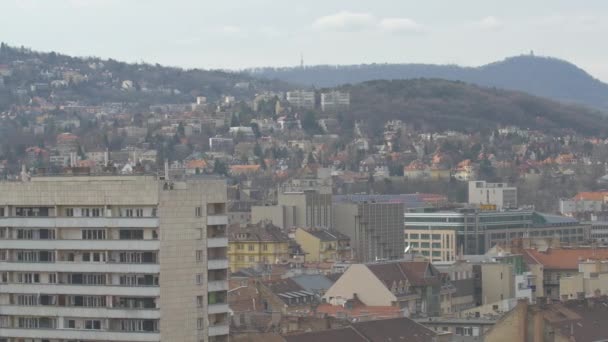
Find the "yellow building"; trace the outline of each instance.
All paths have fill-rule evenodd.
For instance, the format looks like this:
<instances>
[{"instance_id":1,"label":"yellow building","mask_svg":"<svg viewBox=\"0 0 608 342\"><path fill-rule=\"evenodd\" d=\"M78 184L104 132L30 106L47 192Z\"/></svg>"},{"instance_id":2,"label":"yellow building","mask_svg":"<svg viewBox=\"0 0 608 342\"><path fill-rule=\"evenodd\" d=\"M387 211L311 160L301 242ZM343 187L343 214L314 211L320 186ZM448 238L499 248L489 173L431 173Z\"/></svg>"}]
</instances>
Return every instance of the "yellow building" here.
<instances>
[{"instance_id":1,"label":"yellow building","mask_svg":"<svg viewBox=\"0 0 608 342\"><path fill-rule=\"evenodd\" d=\"M245 227L231 226L229 230L229 238L228 255L231 271L234 272L240 269L262 265L286 263L289 259L289 237L280 228L275 226L268 222L263 221L256 224L250 224Z\"/></svg>"},{"instance_id":2,"label":"yellow building","mask_svg":"<svg viewBox=\"0 0 608 342\"><path fill-rule=\"evenodd\" d=\"M295 239L305 253L307 262L329 262L350 260L352 256L350 244L350 238L344 234L332 230L318 229L308 229L298 228L295 233Z\"/></svg>"},{"instance_id":3,"label":"yellow building","mask_svg":"<svg viewBox=\"0 0 608 342\"><path fill-rule=\"evenodd\" d=\"M457 253L456 246L456 234L454 229L434 229L430 231L425 229L405 229L405 245L410 247L410 253L420 253L431 261L433 262L442 261L454 261Z\"/></svg>"}]
</instances>

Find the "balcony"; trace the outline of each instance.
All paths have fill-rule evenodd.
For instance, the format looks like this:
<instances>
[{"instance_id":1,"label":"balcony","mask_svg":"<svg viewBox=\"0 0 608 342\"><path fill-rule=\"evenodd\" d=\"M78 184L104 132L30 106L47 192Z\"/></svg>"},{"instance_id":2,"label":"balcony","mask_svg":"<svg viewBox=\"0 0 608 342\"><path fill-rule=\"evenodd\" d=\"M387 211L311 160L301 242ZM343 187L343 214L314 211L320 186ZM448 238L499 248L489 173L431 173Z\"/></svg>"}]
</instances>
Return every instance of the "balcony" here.
<instances>
[{"instance_id":1,"label":"balcony","mask_svg":"<svg viewBox=\"0 0 608 342\"><path fill-rule=\"evenodd\" d=\"M68 228L87 228L122 227L129 228L133 227L142 228L155 228L159 226L159 219L156 217L0 217L0 226L17 227L55 228L53 227Z\"/></svg>"},{"instance_id":2,"label":"balcony","mask_svg":"<svg viewBox=\"0 0 608 342\"><path fill-rule=\"evenodd\" d=\"M209 304L208 307L208 313L211 314L216 314L227 313L230 311L229 306L230 305L221 303L219 304Z\"/></svg>"},{"instance_id":3,"label":"balcony","mask_svg":"<svg viewBox=\"0 0 608 342\"><path fill-rule=\"evenodd\" d=\"M229 333L229 327L228 323L222 323L224 324L213 325L208 327L208 336L215 336L228 335Z\"/></svg>"},{"instance_id":4,"label":"balcony","mask_svg":"<svg viewBox=\"0 0 608 342\"><path fill-rule=\"evenodd\" d=\"M8 262L0 262L0 271L41 272L76 272L119 273L148 274L156 274L160 272L160 264L137 264L115 263L88 262L58 262L46 263Z\"/></svg>"},{"instance_id":5,"label":"balcony","mask_svg":"<svg viewBox=\"0 0 608 342\"><path fill-rule=\"evenodd\" d=\"M208 281L208 292L224 291L228 291L229 287L228 282L227 280L212 280Z\"/></svg>"},{"instance_id":6,"label":"balcony","mask_svg":"<svg viewBox=\"0 0 608 342\"><path fill-rule=\"evenodd\" d=\"M208 260L208 270L215 270L222 269L226 269L229 267L228 264L228 260L226 259L211 259L213 260Z\"/></svg>"},{"instance_id":7,"label":"balcony","mask_svg":"<svg viewBox=\"0 0 608 342\"><path fill-rule=\"evenodd\" d=\"M59 329L38 329L0 328L0 336L7 338L49 339L66 340L92 340L115 341L148 342L160 342L160 333L123 332L87 330Z\"/></svg>"},{"instance_id":8,"label":"balcony","mask_svg":"<svg viewBox=\"0 0 608 342\"><path fill-rule=\"evenodd\" d=\"M207 225L227 225L228 223L228 217L225 215L208 215L207 218Z\"/></svg>"},{"instance_id":9,"label":"balcony","mask_svg":"<svg viewBox=\"0 0 608 342\"><path fill-rule=\"evenodd\" d=\"M141 251L149 251L161 249L159 240L84 240L77 239L73 240L0 240L0 249L24 249L33 250L38 249L42 250L53 249L80 250L118 250ZM227 240L225 237L226 243L227 247Z\"/></svg>"},{"instance_id":10,"label":"balcony","mask_svg":"<svg viewBox=\"0 0 608 342\"><path fill-rule=\"evenodd\" d=\"M96 285L42 284L38 283L32 284L11 283L2 285L2 293L9 293L33 294L46 293L76 295L104 295L123 296L134 297L139 296L152 297L156 297L160 296L160 287L156 286L133 287L129 286L109 285ZM226 280L226 288L228 287Z\"/></svg>"},{"instance_id":11,"label":"balcony","mask_svg":"<svg viewBox=\"0 0 608 342\"><path fill-rule=\"evenodd\" d=\"M26 316L45 316L54 317L59 316L70 317L93 318L105 318L128 319L160 319L160 310L156 309L131 309L119 308L97 307L52 306L25 306L8 305L1 306L3 314L7 315Z\"/></svg>"},{"instance_id":12,"label":"balcony","mask_svg":"<svg viewBox=\"0 0 608 342\"><path fill-rule=\"evenodd\" d=\"M228 245L228 238L226 237L217 237L215 238L208 238L207 241L207 246L208 248L227 247Z\"/></svg>"}]
</instances>

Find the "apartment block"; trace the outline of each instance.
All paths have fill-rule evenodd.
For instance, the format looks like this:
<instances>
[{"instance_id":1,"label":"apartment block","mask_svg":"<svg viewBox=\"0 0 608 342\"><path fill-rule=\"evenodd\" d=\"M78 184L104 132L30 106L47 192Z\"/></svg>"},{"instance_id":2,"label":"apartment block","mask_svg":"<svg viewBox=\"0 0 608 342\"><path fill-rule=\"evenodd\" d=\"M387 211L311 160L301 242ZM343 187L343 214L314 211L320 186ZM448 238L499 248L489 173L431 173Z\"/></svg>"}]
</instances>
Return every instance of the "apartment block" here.
<instances>
[{"instance_id":1,"label":"apartment block","mask_svg":"<svg viewBox=\"0 0 608 342\"><path fill-rule=\"evenodd\" d=\"M235 272L241 269L261 265L281 264L289 262L290 257L289 244L290 240L287 234L283 232L280 228L272 224L268 221L262 221L256 224L250 224L244 227L234 225L230 227L228 255L231 271Z\"/></svg>"},{"instance_id":2,"label":"apartment block","mask_svg":"<svg viewBox=\"0 0 608 342\"><path fill-rule=\"evenodd\" d=\"M229 326L227 297L228 281L226 195L225 181L217 179L194 179L177 182L160 180L152 176L59 176L55 177L34 177L28 182L0 182L0 342L131 341L227 341Z\"/></svg>"},{"instance_id":3,"label":"apartment block","mask_svg":"<svg viewBox=\"0 0 608 342\"><path fill-rule=\"evenodd\" d=\"M310 229L298 228L295 233L295 240L306 254L306 260L309 262L331 262L346 261L352 259L352 253L349 237L335 230L317 229Z\"/></svg>"},{"instance_id":4,"label":"apartment block","mask_svg":"<svg viewBox=\"0 0 608 342\"><path fill-rule=\"evenodd\" d=\"M321 108L323 112L328 111L342 109L350 107L350 93L346 92L334 91L329 92L321 94Z\"/></svg>"},{"instance_id":5,"label":"apartment block","mask_svg":"<svg viewBox=\"0 0 608 342\"><path fill-rule=\"evenodd\" d=\"M316 101L315 100L315 91L299 90L291 91L286 93L286 99L292 106L310 109L314 109Z\"/></svg>"}]
</instances>

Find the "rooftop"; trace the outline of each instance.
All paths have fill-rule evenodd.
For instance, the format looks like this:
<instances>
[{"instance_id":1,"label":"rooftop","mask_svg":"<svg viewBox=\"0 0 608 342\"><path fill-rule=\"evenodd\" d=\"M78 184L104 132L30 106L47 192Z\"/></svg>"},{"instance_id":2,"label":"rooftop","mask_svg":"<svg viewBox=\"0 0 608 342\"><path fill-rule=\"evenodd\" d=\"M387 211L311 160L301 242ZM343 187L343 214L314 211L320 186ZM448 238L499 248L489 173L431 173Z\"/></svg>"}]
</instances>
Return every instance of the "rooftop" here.
<instances>
[{"instance_id":1,"label":"rooftop","mask_svg":"<svg viewBox=\"0 0 608 342\"><path fill-rule=\"evenodd\" d=\"M590 259L593 260L603 260L608 259L608 248L549 248L544 252L534 249L524 249L522 252L525 261L531 264L542 264L545 269L554 269L577 270L579 262Z\"/></svg>"}]
</instances>

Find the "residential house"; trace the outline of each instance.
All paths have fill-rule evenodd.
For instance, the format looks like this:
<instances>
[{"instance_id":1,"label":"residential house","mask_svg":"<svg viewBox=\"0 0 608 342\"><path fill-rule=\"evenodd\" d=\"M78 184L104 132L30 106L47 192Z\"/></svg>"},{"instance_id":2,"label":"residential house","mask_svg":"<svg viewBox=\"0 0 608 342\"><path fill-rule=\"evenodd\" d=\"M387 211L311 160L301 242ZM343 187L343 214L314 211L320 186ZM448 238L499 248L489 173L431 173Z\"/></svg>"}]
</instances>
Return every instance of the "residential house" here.
<instances>
[{"instance_id":1,"label":"residential house","mask_svg":"<svg viewBox=\"0 0 608 342\"><path fill-rule=\"evenodd\" d=\"M545 247L543 248L531 248L523 249L522 253L530 271L536 278L535 286L536 296L545 297L552 300L560 300L562 295L569 294L573 285L565 282L568 286L568 290L561 291L560 287L562 278L579 276L579 263L584 260L604 260L608 259L608 248L604 247L587 247L557 248ZM589 292L594 293L596 289L589 289ZM605 292L600 289L601 293Z\"/></svg>"},{"instance_id":2,"label":"residential house","mask_svg":"<svg viewBox=\"0 0 608 342\"><path fill-rule=\"evenodd\" d=\"M356 298L368 306L394 306L400 308L405 316L425 315L430 316L439 316L441 312L441 299L451 303L451 293L443 290L441 274L429 261L398 261L351 265L326 293L323 297L324 301L333 305L343 305L348 301ZM449 296L441 296L449 293ZM451 312L451 308L446 311Z\"/></svg>"},{"instance_id":3,"label":"residential house","mask_svg":"<svg viewBox=\"0 0 608 342\"><path fill-rule=\"evenodd\" d=\"M350 238L344 234L334 230L320 229L310 229L298 228L295 233L295 240L301 247L306 254L306 260L309 262L330 262L350 260L352 257L352 252L350 244Z\"/></svg>"},{"instance_id":4,"label":"residential house","mask_svg":"<svg viewBox=\"0 0 608 342\"><path fill-rule=\"evenodd\" d=\"M262 221L256 224L251 224L244 227L237 225L232 225L229 230L229 242L228 253L231 271L233 272L243 268L252 267L258 265L265 265L287 263L289 258L289 237L278 227L273 225L267 221Z\"/></svg>"}]
</instances>

